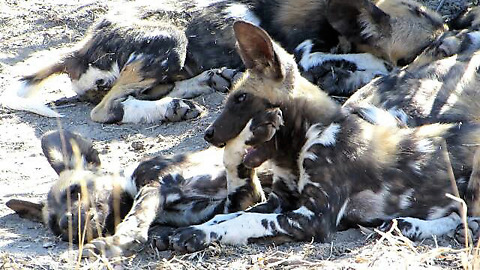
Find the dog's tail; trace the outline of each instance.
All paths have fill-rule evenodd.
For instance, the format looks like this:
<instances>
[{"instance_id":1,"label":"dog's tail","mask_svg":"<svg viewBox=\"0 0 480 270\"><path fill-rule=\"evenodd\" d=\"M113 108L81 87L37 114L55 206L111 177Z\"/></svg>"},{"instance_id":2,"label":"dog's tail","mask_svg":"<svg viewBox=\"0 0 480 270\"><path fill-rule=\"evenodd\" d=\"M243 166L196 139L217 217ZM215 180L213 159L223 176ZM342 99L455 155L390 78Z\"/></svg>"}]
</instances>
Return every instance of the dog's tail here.
<instances>
[{"instance_id":1,"label":"dog's tail","mask_svg":"<svg viewBox=\"0 0 480 270\"><path fill-rule=\"evenodd\" d=\"M31 75L21 77L12 84L9 89L6 89L0 101L3 106L15 110L29 111L43 116L52 117L60 117L62 116L38 100L30 96L38 89L41 82L54 74L65 72L66 69L64 61L60 61L46 67Z\"/></svg>"},{"instance_id":2,"label":"dog's tail","mask_svg":"<svg viewBox=\"0 0 480 270\"><path fill-rule=\"evenodd\" d=\"M78 135L67 130L54 130L44 134L41 139L41 146L44 154L53 169L59 174L64 170L85 169L94 170L99 168L101 164L98 152L94 148L92 142Z\"/></svg>"}]
</instances>

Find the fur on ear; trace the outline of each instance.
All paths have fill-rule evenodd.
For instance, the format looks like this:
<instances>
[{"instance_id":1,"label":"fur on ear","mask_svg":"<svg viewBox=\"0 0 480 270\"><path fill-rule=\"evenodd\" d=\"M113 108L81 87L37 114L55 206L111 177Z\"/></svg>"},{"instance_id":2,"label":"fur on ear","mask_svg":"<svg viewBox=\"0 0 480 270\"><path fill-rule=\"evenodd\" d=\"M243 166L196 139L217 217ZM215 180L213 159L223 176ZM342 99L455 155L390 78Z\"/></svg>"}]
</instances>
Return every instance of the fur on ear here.
<instances>
[{"instance_id":1,"label":"fur on ear","mask_svg":"<svg viewBox=\"0 0 480 270\"><path fill-rule=\"evenodd\" d=\"M274 79L282 79L285 75L285 70L280 61L275 47L276 47L269 35L263 29L245 21L236 21L233 26L233 27L238 44L239 52L246 68L263 74L271 77Z\"/></svg>"},{"instance_id":2,"label":"fur on ear","mask_svg":"<svg viewBox=\"0 0 480 270\"><path fill-rule=\"evenodd\" d=\"M65 170L71 170L76 168L79 166L93 168L100 167L101 164L98 152L94 148L92 142L82 137L67 130L54 130L44 134L41 139L42 149L46 158L54 170L59 174Z\"/></svg>"},{"instance_id":3,"label":"fur on ear","mask_svg":"<svg viewBox=\"0 0 480 270\"><path fill-rule=\"evenodd\" d=\"M350 42L371 44L371 39L378 39L390 35L391 31L390 16L384 12L374 4L368 0L332 0L328 3L326 15L329 22L341 35L346 37Z\"/></svg>"},{"instance_id":4,"label":"fur on ear","mask_svg":"<svg viewBox=\"0 0 480 270\"><path fill-rule=\"evenodd\" d=\"M43 222L43 216L42 212L45 205L43 202L37 203L21 200L15 199L11 199L6 203L7 207L8 207L17 213L20 217L31 220L37 222Z\"/></svg>"}]
</instances>

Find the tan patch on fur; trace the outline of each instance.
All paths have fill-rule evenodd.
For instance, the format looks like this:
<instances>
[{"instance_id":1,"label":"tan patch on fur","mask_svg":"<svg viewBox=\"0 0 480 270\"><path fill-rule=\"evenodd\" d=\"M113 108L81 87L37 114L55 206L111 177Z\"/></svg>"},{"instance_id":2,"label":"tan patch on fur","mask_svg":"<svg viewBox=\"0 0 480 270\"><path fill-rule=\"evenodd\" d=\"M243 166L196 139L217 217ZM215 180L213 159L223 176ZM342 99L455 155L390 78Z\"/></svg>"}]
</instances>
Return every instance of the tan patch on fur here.
<instances>
[{"instance_id":1,"label":"tan patch on fur","mask_svg":"<svg viewBox=\"0 0 480 270\"><path fill-rule=\"evenodd\" d=\"M144 79L141 72L141 69L143 65L143 61L139 60L125 66L120 73L119 77L116 81L114 85L109 91L98 105L92 110L91 115L92 120L99 122L104 122L107 115L112 108L112 102L118 99L125 97L130 94L145 89L149 88L155 83L156 79L151 78L147 79Z\"/></svg>"},{"instance_id":2,"label":"tan patch on fur","mask_svg":"<svg viewBox=\"0 0 480 270\"><path fill-rule=\"evenodd\" d=\"M399 132L399 129L394 128L390 127L386 127L370 125L364 125L362 132L362 138L371 143L370 149L374 151L373 153L369 153L369 156L373 157L378 164L390 164L394 162L397 154L398 154L398 146L402 136L395 136L394 134Z\"/></svg>"},{"instance_id":3,"label":"tan patch on fur","mask_svg":"<svg viewBox=\"0 0 480 270\"><path fill-rule=\"evenodd\" d=\"M313 24L312 19L315 20L315 18L323 18L322 14L316 14L320 10L326 10L326 1L320 0L287 0L282 2L279 8L278 13L276 20L280 25L286 29L290 30L295 28L304 27Z\"/></svg>"}]
</instances>

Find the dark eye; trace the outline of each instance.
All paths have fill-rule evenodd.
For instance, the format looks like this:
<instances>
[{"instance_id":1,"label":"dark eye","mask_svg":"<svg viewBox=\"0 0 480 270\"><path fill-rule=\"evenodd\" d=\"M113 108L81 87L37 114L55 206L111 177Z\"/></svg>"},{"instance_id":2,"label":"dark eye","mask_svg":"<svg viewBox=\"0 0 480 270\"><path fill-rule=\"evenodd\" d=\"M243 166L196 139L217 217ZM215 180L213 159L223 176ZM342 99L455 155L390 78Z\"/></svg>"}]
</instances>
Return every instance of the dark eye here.
<instances>
[{"instance_id":1,"label":"dark eye","mask_svg":"<svg viewBox=\"0 0 480 270\"><path fill-rule=\"evenodd\" d=\"M246 100L247 96L247 94L246 93L242 93L235 96L235 101L236 103L240 103Z\"/></svg>"}]
</instances>

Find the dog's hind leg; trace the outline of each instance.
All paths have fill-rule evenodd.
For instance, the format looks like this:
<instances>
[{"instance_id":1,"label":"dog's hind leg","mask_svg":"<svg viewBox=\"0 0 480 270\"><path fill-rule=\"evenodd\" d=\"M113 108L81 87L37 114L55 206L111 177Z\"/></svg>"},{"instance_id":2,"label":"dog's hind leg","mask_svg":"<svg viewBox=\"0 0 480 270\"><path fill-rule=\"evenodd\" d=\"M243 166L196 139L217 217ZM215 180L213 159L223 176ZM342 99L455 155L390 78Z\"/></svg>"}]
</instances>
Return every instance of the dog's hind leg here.
<instances>
[{"instance_id":1,"label":"dog's hind leg","mask_svg":"<svg viewBox=\"0 0 480 270\"><path fill-rule=\"evenodd\" d=\"M462 222L460 216L454 212L447 216L436 219L428 220L418 219L420 218L407 217L397 218L397 226L398 228L404 236L412 240L420 240L425 239L432 236L439 236L447 234L454 232L455 228ZM386 222L380 228L385 231L391 228L393 222Z\"/></svg>"}]
</instances>

